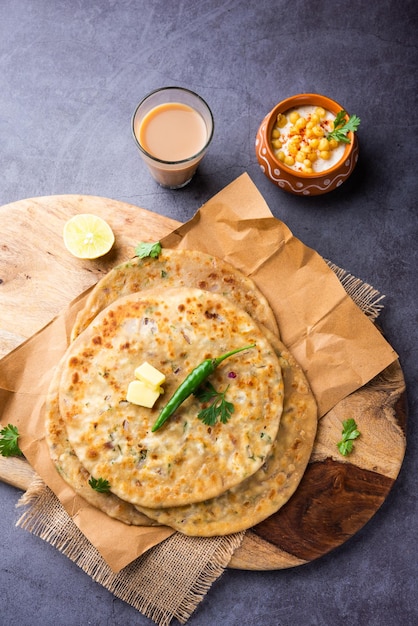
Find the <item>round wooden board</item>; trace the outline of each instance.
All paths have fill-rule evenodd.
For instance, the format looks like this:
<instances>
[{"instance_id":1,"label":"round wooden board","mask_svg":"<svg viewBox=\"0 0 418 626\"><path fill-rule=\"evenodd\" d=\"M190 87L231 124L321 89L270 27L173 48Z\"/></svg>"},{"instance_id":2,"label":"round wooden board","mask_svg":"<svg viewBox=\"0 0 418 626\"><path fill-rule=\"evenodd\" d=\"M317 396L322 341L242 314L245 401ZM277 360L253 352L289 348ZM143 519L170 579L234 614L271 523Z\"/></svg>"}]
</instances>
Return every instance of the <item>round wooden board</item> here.
<instances>
[{"instance_id":1,"label":"round wooden board","mask_svg":"<svg viewBox=\"0 0 418 626\"><path fill-rule=\"evenodd\" d=\"M246 536L247 543L237 550L230 565L244 569L259 569L260 554L266 553L263 569L282 569L312 561L344 543L366 524L384 502L398 475L404 456L406 444L406 403L404 377L400 366L397 361L368 384L339 403L319 421L317 434L309 464L296 492L286 505L275 514L252 529ZM345 458L339 454L336 444L341 438L341 421L354 417L361 433L360 438L355 441L353 452Z\"/></svg>"},{"instance_id":2,"label":"round wooden board","mask_svg":"<svg viewBox=\"0 0 418 626\"><path fill-rule=\"evenodd\" d=\"M115 265L133 256L135 246L138 242L162 238L178 226L179 222L132 205L103 198L77 195L64 195L23 200L0 207L0 356L4 356L10 350L44 326L77 296L92 285ZM116 237L115 245L107 255L94 261L76 259L69 254L65 248L62 235L65 222L77 213L93 213L102 217L111 225Z\"/></svg>"},{"instance_id":3,"label":"round wooden board","mask_svg":"<svg viewBox=\"0 0 418 626\"><path fill-rule=\"evenodd\" d=\"M404 456L406 444L405 430L406 420L405 383L400 365L397 361L364 387L342 401L320 420L312 456L306 472L294 496L280 511L246 533L243 543L231 560L229 567L252 570L284 569L310 562L337 547L356 533L373 515L385 500L399 472ZM81 195L64 195L23 200L0 207L0 357L6 354L45 325L71 301L116 264L131 257L138 240L159 240L180 224L176 221L129 204L108 199ZM115 246L109 254L95 261L83 261L73 258L65 249L62 237L63 224L75 213L95 213L108 221L117 236ZM0 479L24 489L31 475L19 460L0 459ZM361 433L353 452L346 458L339 454L335 444L341 437L341 421L354 417Z\"/></svg>"}]
</instances>

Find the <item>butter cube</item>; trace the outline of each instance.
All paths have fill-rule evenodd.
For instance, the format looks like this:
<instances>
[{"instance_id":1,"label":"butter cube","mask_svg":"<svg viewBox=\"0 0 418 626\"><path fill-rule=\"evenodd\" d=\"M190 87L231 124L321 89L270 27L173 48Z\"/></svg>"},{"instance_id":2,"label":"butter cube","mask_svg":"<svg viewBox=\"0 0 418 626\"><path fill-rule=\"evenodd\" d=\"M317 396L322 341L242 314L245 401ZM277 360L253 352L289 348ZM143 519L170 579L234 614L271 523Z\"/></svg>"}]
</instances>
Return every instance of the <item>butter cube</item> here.
<instances>
[{"instance_id":1,"label":"butter cube","mask_svg":"<svg viewBox=\"0 0 418 626\"><path fill-rule=\"evenodd\" d=\"M134 380L129 383L127 393L127 401L137 405L149 408L153 407L160 394L160 391L153 389L142 381L140 380Z\"/></svg>"},{"instance_id":2,"label":"butter cube","mask_svg":"<svg viewBox=\"0 0 418 626\"><path fill-rule=\"evenodd\" d=\"M143 382L154 390L158 390L165 381L165 376L158 370L146 361L139 365L135 370L134 374L137 379Z\"/></svg>"}]
</instances>

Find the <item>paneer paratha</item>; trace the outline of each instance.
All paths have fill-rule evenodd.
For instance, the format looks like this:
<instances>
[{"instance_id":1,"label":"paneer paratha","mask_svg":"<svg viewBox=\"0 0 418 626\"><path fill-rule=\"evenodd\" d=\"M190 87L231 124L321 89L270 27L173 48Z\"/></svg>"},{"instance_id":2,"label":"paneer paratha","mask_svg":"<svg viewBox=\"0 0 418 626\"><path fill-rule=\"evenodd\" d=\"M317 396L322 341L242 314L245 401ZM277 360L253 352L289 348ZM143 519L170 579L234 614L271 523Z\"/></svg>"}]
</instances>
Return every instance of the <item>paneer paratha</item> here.
<instances>
[{"instance_id":1,"label":"paneer paratha","mask_svg":"<svg viewBox=\"0 0 418 626\"><path fill-rule=\"evenodd\" d=\"M149 290L119 298L102 311L70 346L64 361L59 393L59 409L65 424L70 443L82 465L92 476L110 481L111 492L128 503L151 508L181 506L219 496L252 475L262 466L269 454L277 434L283 407L283 383L280 362L270 343L250 315L224 296L199 289L182 288ZM126 402L126 389L136 367L144 361L149 362L166 375L166 398L170 397L186 374L205 358L213 357L251 343L257 346L222 363L212 377L214 387L224 390L228 385L228 399L236 410L228 423L208 427L195 417L202 406L192 395L160 431L150 432L164 398L151 410Z\"/></svg>"},{"instance_id":2,"label":"paneer paratha","mask_svg":"<svg viewBox=\"0 0 418 626\"><path fill-rule=\"evenodd\" d=\"M75 339L88 325L100 311L120 297L151 288L159 288L163 290L175 287L194 287L223 295L245 310L257 321L278 335L279 329L273 312L266 298L257 287L252 279L246 276L230 264L212 255L193 250L175 250L163 248L158 258L135 258L114 268L99 280L89 295L83 308L79 313L72 331L71 340Z\"/></svg>"}]
</instances>

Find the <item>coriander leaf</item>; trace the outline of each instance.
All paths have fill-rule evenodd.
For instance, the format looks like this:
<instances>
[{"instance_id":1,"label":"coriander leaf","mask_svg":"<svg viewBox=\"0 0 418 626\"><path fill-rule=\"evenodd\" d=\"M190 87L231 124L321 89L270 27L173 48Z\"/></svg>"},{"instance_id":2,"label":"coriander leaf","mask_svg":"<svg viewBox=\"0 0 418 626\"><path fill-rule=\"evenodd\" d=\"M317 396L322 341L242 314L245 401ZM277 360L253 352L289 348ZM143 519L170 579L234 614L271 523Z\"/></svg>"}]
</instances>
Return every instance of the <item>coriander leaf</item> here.
<instances>
[{"instance_id":1,"label":"coriander leaf","mask_svg":"<svg viewBox=\"0 0 418 626\"><path fill-rule=\"evenodd\" d=\"M334 121L334 130L342 125L344 125L345 119L346 114L347 114L345 110L342 110L337 113L337 114Z\"/></svg>"},{"instance_id":2,"label":"coriander leaf","mask_svg":"<svg viewBox=\"0 0 418 626\"><path fill-rule=\"evenodd\" d=\"M231 416L234 411L234 404L224 399L221 404L220 407L220 418L221 423L226 424L231 417Z\"/></svg>"},{"instance_id":3,"label":"coriander leaf","mask_svg":"<svg viewBox=\"0 0 418 626\"><path fill-rule=\"evenodd\" d=\"M19 447L18 442L19 435L17 427L11 424L10 423L0 431L0 454L5 457L16 456L23 456L23 454Z\"/></svg>"},{"instance_id":4,"label":"coriander leaf","mask_svg":"<svg viewBox=\"0 0 418 626\"><path fill-rule=\"evenodd\" d=\"M207 402L214 398L218 393L212 384L208 381L203 385L202 385L195 391L193 395L199 399L202 403Z\"/></svg>"},{"instance_id":5,"label":"coriander leaf","mask_svg":"<svg viewBox=\"0 0 418 626\"><path fill-rule=\"evenodd\" d=\"M226 400L225 396L229 386L229 384L223 392L218 392L209 381L205 385L196 390L194 394L203 404L209 402L210 404L199 412L197 417L205 424L209 426L215 425L219 419L221 423L226 424L234 411L234 404Z\"/></svg>"},{"instance_id":6,"label":"coriander leaf","mask_svg":"<svg viewBox=\"0 0 418 626\"><path fill-rule=\"evenodd\" d=\"M144 242L140 242L135 249L135 255L141 258L150 257L154 258L158 258L159 254L161 253L162 247L160 242L148 243Z\"/></svg>"},{"instance_id":7,"label":"coriander leaf","mask_svg":"<svg viewBox=\"0 0 418 626\"><path fill-rule=\"evenodd\" d=\"M359 117L355 115L351 115L353 116L350 116L348 121L346 124L346 128L350 131L351 131L355 132L360 124L361 121Z\"/></svg>"},{"instance_id":8,"label":"coriander leaf","mask_svg":"<svg viewBox=\"0 0 418 626\"><path fill-rule=\"evenodd\" d=\"M346 136L349 131L355 132L357 129L361 121L359 117L355 115L350 116L348 121L345 120L347 114L345 110L341 110L336 116L334 122L334 127L333 131L329 132L326 137L328 140L333 139L343 143L350 143L350 139Z\"/></svg>"},{"instance_id":9,"label":"coriander leaf","mask_svg":"<svg viewBox=\"0 0 418 626\"><path fill-rule=\"evenodd\" d=\"M343 421L342 440L336 444L341 454L345 456L352 452L353 448L353 441L361 435L357 427L357 425L354 419L350 418L350 419Z\"/></svg>"},{"instance_id":10,"label":"coriander leaf","mask_svg":"<svg viewBox=\"0 0 418 626\"><path fill-rule=\"evenodd\" d=\"M110 484L106 479L100 478L97 479L93 477L91 477L89 481L89 485L96 491L100 493L108 493L110 490Z\"/></svg>"},{"instance_id":11,"label":"coriander leaf","mask_svg":"<svg viewBox=\"0 0 418 626\"><path fill-rule=\"evenodd\" d=\"M214 426L216 424L218 415L218 411L217 407L215 403L213 403L206 408L201 410L198 414L198 418L206 425L210 426Z\"/></svg>"},{"instance_id":12,"label":"coriander leaf","mask_svg":"<svg viewBox=\"0 0 418 626\"><path fill-rule=\"evenodd\" d=\"M354 419L351 418L343 422L343 430L342 432L344 436L348 439L353 439L357 438L360 434L357 428L357 425Z\"/></svg>"},{"instance_id":13,"label":"coriander leaf","mask_svg":"<svg viewBox=\"0 0 418 626\"><path fill-rule=\"evenodd\" d=\"M348 455L352 451L353 447L353 443L352 439L347 441L340 441L337 445L340 453L344 456Z\"/></svg>"}]
</instances>

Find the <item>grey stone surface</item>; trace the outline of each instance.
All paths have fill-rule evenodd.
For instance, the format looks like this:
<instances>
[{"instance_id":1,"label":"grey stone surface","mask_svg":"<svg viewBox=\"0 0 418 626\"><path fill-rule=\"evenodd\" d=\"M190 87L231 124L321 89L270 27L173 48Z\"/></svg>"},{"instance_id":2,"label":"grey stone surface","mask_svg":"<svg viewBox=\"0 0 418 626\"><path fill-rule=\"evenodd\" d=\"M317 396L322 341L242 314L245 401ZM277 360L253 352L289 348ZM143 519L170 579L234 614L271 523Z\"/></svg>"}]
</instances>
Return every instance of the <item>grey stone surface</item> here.
<instances>
[{"instance_id":1,"label":"grey stone surface","mask_svg":"<svg viewBox=\"0 0 418 626\"><path fill-rule=\"evenodd\" d=\"M35 196L71 193L96 195L126 201L185 222L199 206L243 172L248 172L274 213L305 243L387 295L379 324L399 354L407 382L409 407L408 448L399 478L383 506L357 535L338 549L309 565L284 571L254 572L227 570L189 620L190 626L338 626L349 623L358 626L411 626L418 623L417 556L418 523L417 496L418 455L417 410L417 323L418 214L417 193L417 3L413 0L350 1L264 0L149 0L0 0L0 205ZM82 571L49 545L14 525L20 514L14 507L20 492L1 483L0 624L7 626L129 626L153 623L88 578ZM296 198L274 187L263 175L254 156L254 135L263 116L282 98L301 92L317 92L329 95L360 116L360 160L352 178L335 193L316 198ZM151 89L175 83L198 91L212 107L216 123L213 145L193 182L182 191L173 192L157 187L142 165L131 136L130 117L138 101Z\"/></svg>"}]
</instances>

